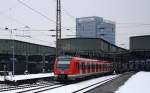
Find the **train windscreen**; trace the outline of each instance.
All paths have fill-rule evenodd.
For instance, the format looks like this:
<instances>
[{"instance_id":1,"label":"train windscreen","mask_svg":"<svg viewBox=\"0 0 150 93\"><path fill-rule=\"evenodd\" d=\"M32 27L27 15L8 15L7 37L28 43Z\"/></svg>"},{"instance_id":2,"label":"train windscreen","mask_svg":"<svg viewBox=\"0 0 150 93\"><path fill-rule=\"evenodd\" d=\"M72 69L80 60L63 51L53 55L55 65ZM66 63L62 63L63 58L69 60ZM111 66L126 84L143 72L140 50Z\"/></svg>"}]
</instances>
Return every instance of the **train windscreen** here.
<instances>
[{"instance_id":1,"label":"train windscreen","mask_svg":"<svg viewBox=\"0 0 150 93\"><path fill-rule=\"evenodd\" d=\"M70 63L71 58L64 58L60 57L62 58L58 58L57 68L60 70L64 70L69 69Z\"/></svg>"}]
</instances>

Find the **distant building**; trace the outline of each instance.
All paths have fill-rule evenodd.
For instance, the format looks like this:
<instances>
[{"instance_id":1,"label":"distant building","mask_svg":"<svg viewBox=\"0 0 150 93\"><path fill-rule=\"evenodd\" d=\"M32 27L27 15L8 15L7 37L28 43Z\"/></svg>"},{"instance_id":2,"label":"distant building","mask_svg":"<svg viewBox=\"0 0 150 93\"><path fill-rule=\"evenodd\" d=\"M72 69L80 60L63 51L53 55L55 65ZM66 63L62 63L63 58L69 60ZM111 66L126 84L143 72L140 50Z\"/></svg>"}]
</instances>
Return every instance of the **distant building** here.
<instances>
[{"instance_id":1,"label":"distant building","mask_svg":"<svg viewBox=\"0 0 150 93\"><path fill-rule=\"evenodd\" d=\"M115 44L115 23L111 21L103 19L104 18L100 17L92 16L94 17L89 17L77 18L76 21L76 33L77 37L81 37L85 38L83 37L94 38L101 38L113 44Z\"/></svg>"},{"instance_id":2,"label":"distant building","mask_svg":"<svg viewBox=\"0 0 150 93\"><path fill-rule=\"evenodd\" d=\"M136 36L130 37L130 50L133 51L150 51L150 35L144 35L142 36Z\"/></svg>"}]
</instances>

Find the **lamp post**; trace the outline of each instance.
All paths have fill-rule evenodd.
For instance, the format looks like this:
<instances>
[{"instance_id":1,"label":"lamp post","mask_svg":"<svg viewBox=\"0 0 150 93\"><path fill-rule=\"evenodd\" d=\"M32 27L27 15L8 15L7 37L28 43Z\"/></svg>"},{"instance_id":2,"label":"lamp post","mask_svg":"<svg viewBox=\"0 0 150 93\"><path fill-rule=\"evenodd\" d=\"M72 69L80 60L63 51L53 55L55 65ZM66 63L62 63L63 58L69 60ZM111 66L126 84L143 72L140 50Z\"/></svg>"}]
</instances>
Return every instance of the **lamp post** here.
<instances>
[{"instance_id":1,"label":"lamp post","mask_svg":"<svg viewBox=\"0 0 150 93\"><path fill-rule=\"evenodd\" d=\"M14 77L15 71L15 48L14 43L13 30L17 30L16 29L12 29L6 28L4 29L10 31L10 39L12 39L12 47L11 45L12 51L12 62L13 66L12 70L12 74Z\"/></svg>"},{"instance_id":2,"label":"lamp post","mask_svg":"<svg viewBox=\"0 0 150 93\"><path fill-rule=\"evenodd\" d=\"M15 73L15 52L14 47L15 49L14 42L13 30L11 30L11 33L13 37L13 46L12 44L13 48L12 46L13 50L12 48L13 52L13 77Z\"/></svg>"}]
</instances>

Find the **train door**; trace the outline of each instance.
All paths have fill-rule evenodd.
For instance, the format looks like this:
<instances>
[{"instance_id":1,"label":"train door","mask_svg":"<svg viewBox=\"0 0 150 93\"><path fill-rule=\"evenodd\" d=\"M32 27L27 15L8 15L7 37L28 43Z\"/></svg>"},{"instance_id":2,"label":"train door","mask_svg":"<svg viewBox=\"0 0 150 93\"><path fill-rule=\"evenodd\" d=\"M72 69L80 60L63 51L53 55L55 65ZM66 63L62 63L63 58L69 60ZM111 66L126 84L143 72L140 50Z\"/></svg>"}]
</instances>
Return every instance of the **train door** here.
<instances>
[{"instance_id":1,"label":"train door","mask_svg":"<svg viewBox=\"0 0 150 93\"><path fill-rule=\"evenodd\" d=\"M104 70L104 66L102 62L101 66L101 70L103 73Z\"/></svg>"},{"instance_id":2,"label":"train door","mask_svg":"<svg viewBox=\"0 0 150 93\"><path fill-rule=\"evenodd\" d=\"M85 63L83 61L82 66L82 73L85 74Z\"/></svg>"},{"instance_id":3,"label":"train door","mask_svg":"<svg viewBox=\"0 0 150 93\"><path fill-rule=\"evenodd\" d=\"M90 63L88 63L88 73L90 73Z\"/></svg>"},{"instance_id":4,"label":"train door","mask_svg":"<svg viewBox=\"0 0 150 93\"><path fill-rule=\"evenodd\" d=\"M95 62L93 65L93 72L95 72Z\"/></svg>"},{"instance_id":5,"label":"train door","mask_svg":"<svg viewBox=\"0 0 150 93\"><path fill-rule=\"evenodd\" d=\"M106 64L107 71L109 71L109 64Z\"/></svg>"},{"instance_id":6,"label":"train door","mask_svg":"<svg viewBox=\"0 0 150 93\"><path fill-rule=\"evenodd\" d=\"M100 72L100 64L98 64L98 72Z\"/></svg>"},{"instance_id":7,"label":"train door","mask_svg":"<svg viewBox=\"0 0 150 93\"><path fill-rule=\"evenodd\" d=\"M80 66L79 62L75 63L77 64L77 71L78 69L77 73L80 74Z\"/></svg>"},{"instance_id":8,"label":"train door","mask_svg":"<svg viewBox=\"0 0 150 93\"><path fill-rule=\"evenodd\" d=\"M88 73L88 65L86 61L85 66L85 73Z\"/></svg>"},{"instance_id":9,"label":"train door","mask_svg":"<svg viewBox=\"0 0 150 93\"><path fill-rule=\"evenodd\" d=\"M98 63L96 63L96 72L98 72Z\"/></svg>"},{"instance_id":10,"label":"train door","mask_svg":"<svg viewBox=\"0 0 150 93\"><path fill-rule=\"evenodd\" d=\"M101 72L101 64L99 64L99 72Z\"/></svg>"},{"instance_id":11,"label":"train door","mask_svg":"<svg viewBox=\"0 0 150 93\"><path fill-rule=\"evenodd\" d=\"M96 62L94 65L94 72L96 72Z\"/></svg>"},{"instance_id":12,"label":"train door","mask_svg":"<svg viewBox=\"0 0 150 93\"><path fill-rule=\"evenodd\" d=\"M91 63L92 69L92 74L94 71L94 65L95 64Z\"/></svg>"},{"instance_id":13,"label":"train door","mask_svg":"<svg viewBox=\"0 0 150 93\"><path fill-rule=\"evenodd\" d=\"M79 74L81 74L82 73L81 68L81 63L79 61Z\"/></svg>"},{"instance_id":14,"label":"train door","mask_svg":"<svg viewBox=\"0 0 150 93\"><path fill-rule=\"evenodd\" d=\"M92 63L90 63L90 73L92 73Z\"/></svg>"}]
</instances>

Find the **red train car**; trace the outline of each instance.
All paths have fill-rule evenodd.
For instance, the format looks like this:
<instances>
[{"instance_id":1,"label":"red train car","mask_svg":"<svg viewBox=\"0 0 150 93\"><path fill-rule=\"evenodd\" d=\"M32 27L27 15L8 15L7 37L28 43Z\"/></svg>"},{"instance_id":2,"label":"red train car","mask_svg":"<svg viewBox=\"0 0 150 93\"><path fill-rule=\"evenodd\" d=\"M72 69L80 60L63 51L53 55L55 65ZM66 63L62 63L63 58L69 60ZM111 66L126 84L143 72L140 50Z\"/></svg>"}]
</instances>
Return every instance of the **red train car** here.
<instances>
[{"instance_id":1,"label":"red train car","mask_svg":"<svg viewBox=\"0 0 150 93\"><path fill-rule=\"evenodd\" d=\"M55 80L75 80L81 78L83 78L89 76L103 74L108 73L112 73L113 71L113 66L112 62L104 61L100 60L96 60L84 58L77 57L65 56L61 56L57 58L54 65L54 72Z\"/></svg>"}]
</instances>

